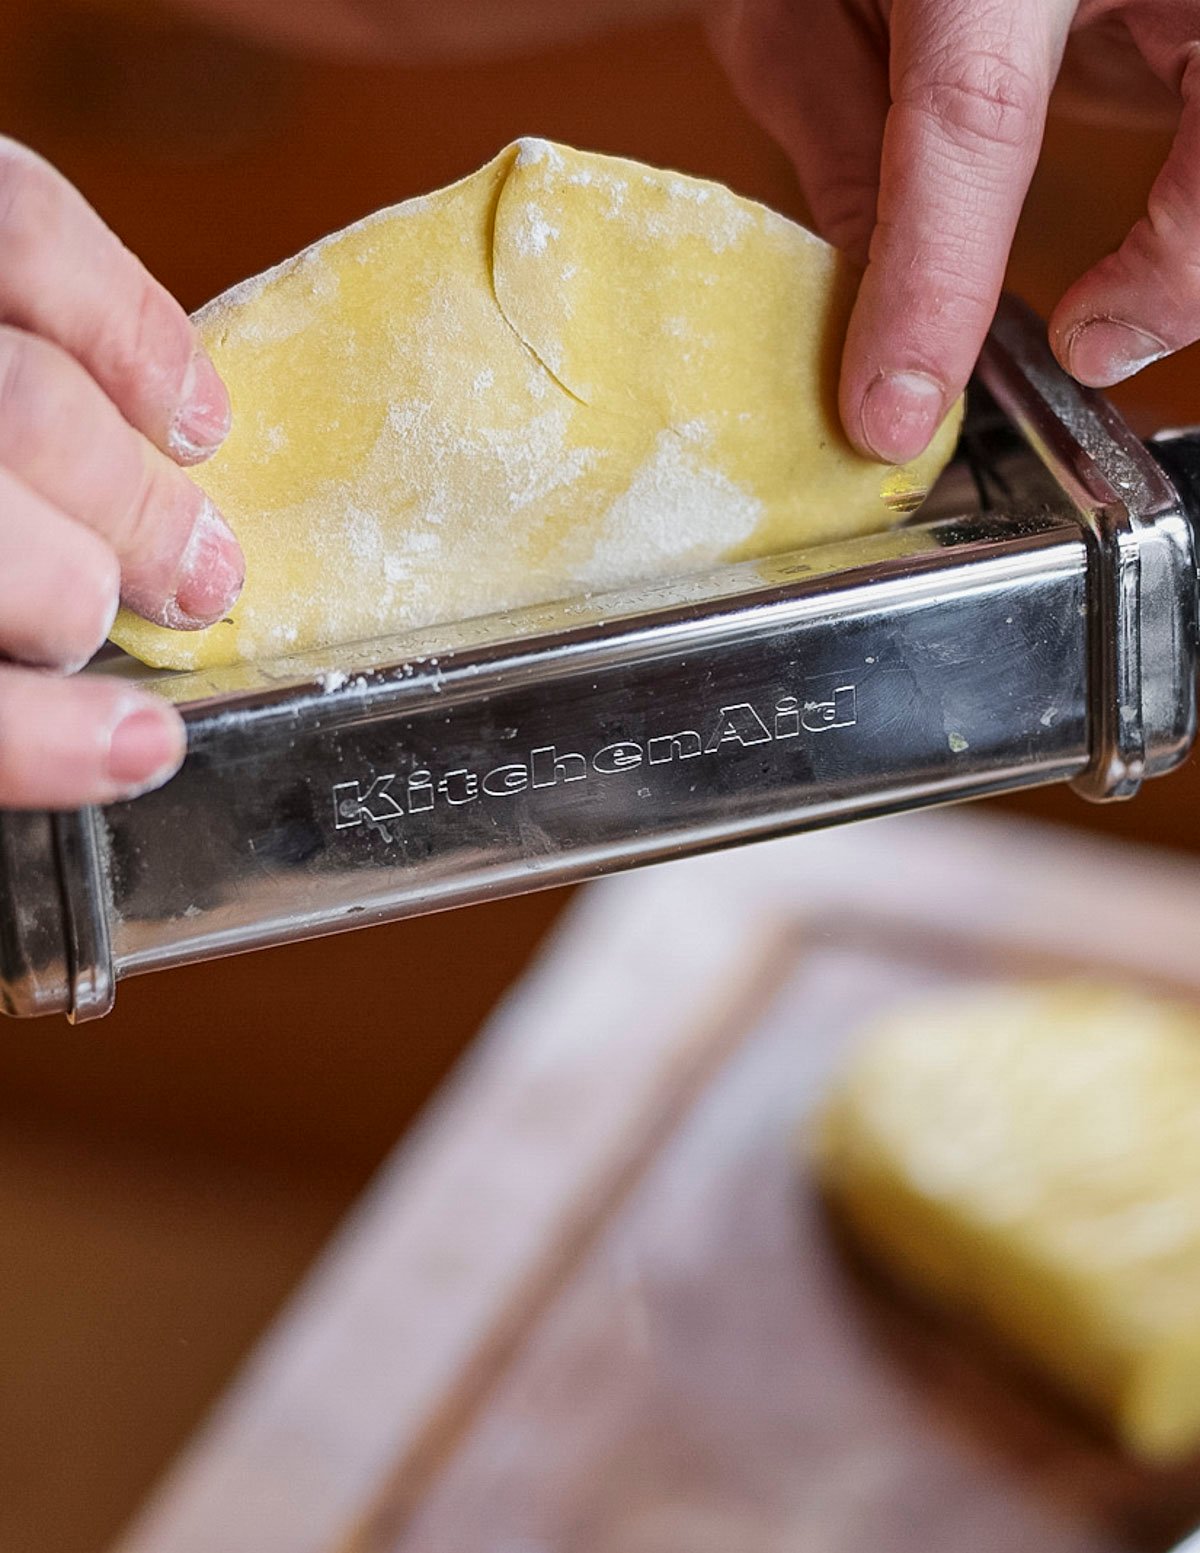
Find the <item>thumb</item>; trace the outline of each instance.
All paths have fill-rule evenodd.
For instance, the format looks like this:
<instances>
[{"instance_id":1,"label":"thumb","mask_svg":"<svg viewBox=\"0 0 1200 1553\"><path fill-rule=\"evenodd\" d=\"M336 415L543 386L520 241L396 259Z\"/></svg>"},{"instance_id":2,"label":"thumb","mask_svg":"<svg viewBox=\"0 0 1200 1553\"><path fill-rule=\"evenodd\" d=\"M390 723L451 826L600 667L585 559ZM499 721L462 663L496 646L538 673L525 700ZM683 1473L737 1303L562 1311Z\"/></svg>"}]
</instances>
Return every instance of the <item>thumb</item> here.
<instances>
[{"instance_id":1,"label":"thumb","mask_svg":"<svg viewBox=\"0 0 1200 1553\"><path fill-rule=\"evenodd\" d=\"M1097 387L1112 386L1155 360L1200 339L1200 271L1196 257L1200 249L1200 45L1193 43L1181 80L1183 108L1173 146L1150 192L1146 215L1138 221L1117 251L1102 260L1065 294L1051 320L1050 335L1060 361L1080 382Z\"/></svg>"}]
</instances>

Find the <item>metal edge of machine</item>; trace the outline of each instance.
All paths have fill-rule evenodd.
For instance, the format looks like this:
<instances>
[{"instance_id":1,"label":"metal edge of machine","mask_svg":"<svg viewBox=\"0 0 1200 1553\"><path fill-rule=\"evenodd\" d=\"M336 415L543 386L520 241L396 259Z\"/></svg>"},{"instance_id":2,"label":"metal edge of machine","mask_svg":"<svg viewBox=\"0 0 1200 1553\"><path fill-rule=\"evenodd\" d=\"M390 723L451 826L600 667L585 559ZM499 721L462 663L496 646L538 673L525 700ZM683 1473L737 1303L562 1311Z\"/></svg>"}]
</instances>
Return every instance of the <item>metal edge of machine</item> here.
<instances>
[{"instance_id":1,"label":"metal edge of machine","mask_svg":"<svg viewBox=\"0 0 1200 1553\"><path fill-rule=\"evenodd\" d=\"M885 600L891 574L896 609L952 594L969 572L977 589L990 573L1011 586L1055 555L1053 526L1032 516L1004 546L987 522L919 526L895 538L838 545L551 610L534 611L396 643L369 644L234 675L168 680L160 688L182 703L197 752L218 745L235 727L242 739L272 727L285 733L307 717L328 732L436 701L442 707L538 676L574 674L580 666L645 661L727 639L752 617L758 630L801 617L805 608L852 607L857 587ZM1196 565L1187 501L1163 470L1179 468L1186 437L1156 460L1102 396L1081 389L1057 368L1035 315L1006 298L980 363L980 379L1053 476L1084 534L1086 562L1086 737L1078 761L1047 756L1045 780L1067 778L1090 800L1125 798L1185 758L1195 737ZM68 814L0 812L0 1010L20 1016L62 1011L77 1021L97 1017L112 1007L118 971L179 962L188 950L114 957L114 836L148 801ZM534 880L497 868L496 892L506 893L800 826L791 811L663 842L580 854ZM879 813L1019 784L999 772L974 784L906 784L898 771L889 793L885 774L856 812ZM429 897L425 909L488 896L488 889L472 883ZM253 934L235 935L198 941L210 953L254 945ZM844 802L814 809L806 824L855 817ZM353 924L351 920L305 922L297 911L297 937ZM876 575L872 556L891 557ZM432 648L451 641L440 662ZM358 920L383 920L378 910Z\"/></svg>"}]
</instances>

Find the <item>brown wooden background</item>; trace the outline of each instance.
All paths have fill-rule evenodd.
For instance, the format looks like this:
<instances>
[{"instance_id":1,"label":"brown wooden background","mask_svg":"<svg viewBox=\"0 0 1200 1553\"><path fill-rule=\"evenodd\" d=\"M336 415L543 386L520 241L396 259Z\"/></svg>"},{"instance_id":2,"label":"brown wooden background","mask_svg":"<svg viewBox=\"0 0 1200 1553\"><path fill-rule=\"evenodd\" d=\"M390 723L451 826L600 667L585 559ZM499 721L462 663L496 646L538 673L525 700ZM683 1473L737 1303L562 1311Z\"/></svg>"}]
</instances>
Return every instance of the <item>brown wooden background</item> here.
<instances>
[{"instance_id":1,"label":"brown wooden background","mask_svg":"<svg viewBox=\"0 0 1200 1553\"><path fill-rule=\"evenodd\" d=\"M539 940L563 899L550 894L146 979L124 987L113 1019L77 1032L58 1022L0 1029L0 1551L73 1553L102 1546L182 1439L343 1210ZM787 163L736 104L695 28L680 23L539 57L422 70L288 58L153 15L137 4L7 0L0 10L0 129L34 145L76 181L113 226L189 307L362 213L470 171L516 134L534 133L688 169L802 215ZM1012 284L1043 310L1088 260L1114 244L1137 211L1165 143L1153 135L1053 130L1013 263ZM1200 849L1200 766L1123 807L1092 810L1059 791L1021 800L1019 807L1108 831ZM1118 396L1143 429L1200 416L1194 358L1160 366Z\"/></svg>"}]
</instances>

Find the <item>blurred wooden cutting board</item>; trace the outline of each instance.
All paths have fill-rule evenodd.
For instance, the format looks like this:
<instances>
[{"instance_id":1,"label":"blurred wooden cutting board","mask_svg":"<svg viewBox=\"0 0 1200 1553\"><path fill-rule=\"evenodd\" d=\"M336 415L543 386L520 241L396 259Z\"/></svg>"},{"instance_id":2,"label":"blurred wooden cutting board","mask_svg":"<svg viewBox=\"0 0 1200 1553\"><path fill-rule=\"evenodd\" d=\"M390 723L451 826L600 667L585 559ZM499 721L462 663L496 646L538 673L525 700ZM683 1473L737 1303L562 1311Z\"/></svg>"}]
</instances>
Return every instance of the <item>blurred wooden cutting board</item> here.
<instances>
[{"instance_id":1,"label":"blurred wooden cutting board","mask_svg":"<svg viewBox=\"0 0 1200 1553\"><path fill-rule=\"evenodd\" d=\"M1123 1464L1087 1427L998 1360L878 1288L843 1255L794 1161L794 1132L865 1015L897 996L948 979L1080 965L1180 986L1199 997L1200 868L1016 823L943 814L875 823L623 875L587 889L412 1139L399 1151L218 1411L123 1542L118 1553L730 1553L902 1553L923 1548L1003 1553L1162 1553L1200 1519L1200 1468L1150 1475Z\"/></svg>"}]
</instances>

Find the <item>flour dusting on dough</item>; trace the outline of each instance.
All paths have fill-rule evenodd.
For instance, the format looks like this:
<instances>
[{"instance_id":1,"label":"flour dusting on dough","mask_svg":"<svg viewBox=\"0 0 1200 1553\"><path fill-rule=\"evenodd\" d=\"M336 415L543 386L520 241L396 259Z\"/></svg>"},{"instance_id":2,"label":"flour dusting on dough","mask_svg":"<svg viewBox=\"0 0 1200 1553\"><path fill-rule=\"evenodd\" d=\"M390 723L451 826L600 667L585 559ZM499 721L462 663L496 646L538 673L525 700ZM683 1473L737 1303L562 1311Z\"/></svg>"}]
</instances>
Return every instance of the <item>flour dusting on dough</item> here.
<instances>
[{"instance_id":1,"label":"flour dusting on dough","mask_svg":"<svg viewBox=\"0 0 1200 1553\"><path fill-rule=\"evenodd\" d=\"M563 169L564 160L560 151L556 146L542 138L534 137L522 137L516 143L517 150L516 165L523 166L532 166L546 161L555 171Z\"/></svg>"},{"instance_id":2,"label":"flour dusting on dough","mask_svg":"<svg viewBox=\"0 0 1200 1553\"><path fill-rule=\"evenodd\" d=\"M540 208L531 204L522 213L521 227L516 236L518 250L525 255L539 255L545 253L550 242L561 235L560 230L549 222Z\"/></svg>"},{"instance_id":3,"label":"flour dusting on dough","mask_svg":"<svg viewBox=\"0 0 1200 1553\"><path fill-rule=\"evenodd\" d=\"M606 198L601 213L605 219L626 225L630 234L645 242L677 241L680 236L691 236L702 240L718 255L739 243L761 218L758 210L724 189L681 174L663 175L615 158L608 165L582 166L564 174L569 186L595 189ZM643 187L654 191L651 203L630 198L630 177L636 177ZM536 165L536 159L524 162L518 157L516 166Z\"/></svg>"},{"instance_id":4,"label":"flour dusting on dough","mask_svg":"<svg viewBox=\"0 0 1200 1553\"><path fill-rule=\"evenodd\" d=\"M578 479L596 463L597 451L587 447L567 447L570 407L560 401L519 428L504 430L482 427L478 433L481 443L502 467L509 511L517 514Z\"/></svg>"},{"instance_id":5,"label":"flour dusting on dough","mask_svg":"<svg viewBox=\"0 0 1200 1553\"><path fill-rule=\"evenodd\" d=\"M226 622L184 637L122 615L113 634L149 661L175 667L271 657L283 650L357 640L703 570L732 557L803 542L836 512L849 531L888 523L879 467L850 455L829 459L819 395L833 253L815 237L714 185L529 139L507 148L477 174L431 196L377 212L215 300L195 320L235 400L234 426L224 448L194 475L240 533L247 559L247 586Z\"/></svg>"},{"instance_id":6,"label":"flour dusting on dough","mask_svg":"<svg viewBox=\"0 0 1200 1553\"><path fill-rule=\"evenodd\" d=\"M599 591L710 565L751 536L763 511L761 502L738 487L721 472L704 464L677 433L667 430L659 435L652 458L636 473L626 492L616 499L605 514L591 558L577 570L581 585Z\"/></svg>"}]
</instances>

